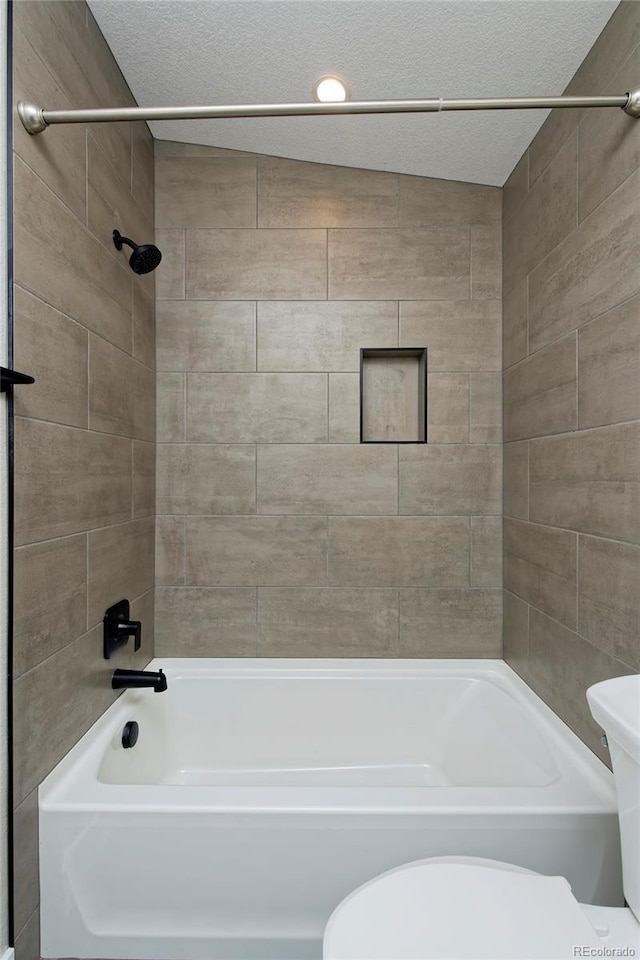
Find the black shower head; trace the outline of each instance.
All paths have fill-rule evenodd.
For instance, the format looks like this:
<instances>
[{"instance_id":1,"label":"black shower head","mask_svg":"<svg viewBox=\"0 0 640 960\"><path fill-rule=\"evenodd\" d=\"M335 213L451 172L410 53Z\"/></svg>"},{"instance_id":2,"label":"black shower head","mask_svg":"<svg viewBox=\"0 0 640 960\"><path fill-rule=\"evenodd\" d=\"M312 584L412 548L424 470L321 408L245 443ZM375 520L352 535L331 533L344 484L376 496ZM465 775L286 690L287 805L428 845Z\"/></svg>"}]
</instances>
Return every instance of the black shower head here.
<instances>
[{"instance_id":1,"label":"black shower head","mask_svg":"<svg viewBox=\"0 0 640 960\"><path fill-rule=\"evenodd\" d=\"M134 272L139 275L145 274L154 270L159 264L162 258L160 250L155 246L150 244L140 245L135 244L132 240L122 236L118 230L113 230L113 237L114 244L118 250L122 249L123 244L129 245L133 250L129 260L129 264Z\"/></svg>"}]
</instances>

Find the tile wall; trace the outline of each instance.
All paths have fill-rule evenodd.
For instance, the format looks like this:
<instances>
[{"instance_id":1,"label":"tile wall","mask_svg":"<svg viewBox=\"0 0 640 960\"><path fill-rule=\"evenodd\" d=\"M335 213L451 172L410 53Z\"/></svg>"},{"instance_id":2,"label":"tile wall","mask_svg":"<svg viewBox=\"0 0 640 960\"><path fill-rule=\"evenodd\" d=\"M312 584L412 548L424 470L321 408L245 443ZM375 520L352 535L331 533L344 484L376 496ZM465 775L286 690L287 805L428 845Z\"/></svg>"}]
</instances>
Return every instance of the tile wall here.
<instances>
[{"instance_id":1,"label":"tile wall","mask_svg":"<svg viewBox=\"0 0 640 960\"><path fill-rule=\"evenodd\" d=\"M167 266L157 277L157 551L156 642L159 655L356 657L501 656L501 189L320 165L156 140L156 228ZM400 346L428 347L428 445L359 444L359 348Z\"/></svg>"},{"instance_id":2,"label":"tile wall","mask_svg":"<svg viewBox=\"0 0 640 960\"><path fill-rule=\"evenodd\" d=\"M597 754L608 760L585 700L585 687L604 678L640 670L640 169L640 124L618 110L553 112L512 173L504 188L504 510L505 658ZM640 86L640 3L622 2L566 90L572 94L602 94Z\"/></svg>"},{"instance_id":3,"label":"tile wall","mask_svg":"<svg viewBox=\"0 0 640 960\"><path fill-rule=\"evenodd\" d=\"M144 665L153 654L155 406L154 277L136 278L110 240L114 227L142 242L153 242L153 141L145 124L54 127L38 138L28 136L17 119L14 125L15 368L36 377L35 385L15 388L15 582L14 663L15 945L18 960L38 958L37 785L115 698L108 682L113 666ZM19 2L14 3L14 97L60 107L131 105L135 103L86 5L82 2ZM102 657L102 619L105 608L126 595L133 603L133 616L144 620L143 643L140 653L122 653L108 664Z\"/></svg>"}]
</instances>

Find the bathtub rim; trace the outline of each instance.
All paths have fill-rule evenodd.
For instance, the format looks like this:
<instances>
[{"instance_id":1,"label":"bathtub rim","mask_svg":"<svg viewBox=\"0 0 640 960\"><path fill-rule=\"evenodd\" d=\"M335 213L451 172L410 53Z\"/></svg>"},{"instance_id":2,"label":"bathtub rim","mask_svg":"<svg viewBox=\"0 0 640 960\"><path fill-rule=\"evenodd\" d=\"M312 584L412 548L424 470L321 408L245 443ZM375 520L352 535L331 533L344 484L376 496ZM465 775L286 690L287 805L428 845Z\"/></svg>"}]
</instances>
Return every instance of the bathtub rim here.
<instances>
[{"instance_id":1,"label":"bathtub rim","mask_svg":"<svg viewBox=\"0 0 640 960\"><path fill-rule=\"evenodd\" d=\"M451 659L173 658L156 657L149 664L149 669L163 668L169 679L190 676L225 678L313 675L319 678L389 676L399 679L467 676L492 683L515 700L543 726L542 735L549 734L562 775L555 783L541 786L506 787L392 786L231 786L105 783L97 778L105 748L144 696L159 696L148 691L125 691L101 716L38 786L40 812L123 811L146 813L170 813L178 810L191 813L332 814L471 814L475 816L542 813L551 814L589 814L618 813L613 774L505 661L494 659Z\"/></svg>"}]
</instances>

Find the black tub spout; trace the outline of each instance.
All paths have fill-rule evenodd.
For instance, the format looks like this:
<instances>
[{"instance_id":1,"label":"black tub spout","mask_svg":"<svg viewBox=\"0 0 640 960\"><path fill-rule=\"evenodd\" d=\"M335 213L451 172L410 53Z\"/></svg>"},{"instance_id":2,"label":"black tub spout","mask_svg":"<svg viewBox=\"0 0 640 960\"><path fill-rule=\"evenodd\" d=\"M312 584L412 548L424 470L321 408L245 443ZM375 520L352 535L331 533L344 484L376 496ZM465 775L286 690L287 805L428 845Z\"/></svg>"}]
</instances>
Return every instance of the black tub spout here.
<instances>
[{"instance_id":1,"label":"black tub spout","mask_svg":"<svg viewBox=\"0 0 640 960\"><path fill-rule=\"evenodd\" d=\"M158 672L127 669L117 669L113 672L112 679L112 689L139 688L153 688L154 692L163 692L167 690L167 681L166 676L161 668Z\"/></svg>"}]
</instances>

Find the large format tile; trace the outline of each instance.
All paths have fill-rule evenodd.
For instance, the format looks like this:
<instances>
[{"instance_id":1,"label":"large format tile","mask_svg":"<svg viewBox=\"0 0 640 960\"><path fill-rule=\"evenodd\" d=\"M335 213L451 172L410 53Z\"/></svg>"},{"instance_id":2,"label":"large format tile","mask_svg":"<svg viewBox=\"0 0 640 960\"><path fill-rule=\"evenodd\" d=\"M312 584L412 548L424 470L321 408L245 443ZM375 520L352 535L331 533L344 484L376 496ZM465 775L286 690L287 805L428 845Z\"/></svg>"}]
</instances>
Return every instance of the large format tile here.
<instances>
[{"instance_id":1,"label":"large format tile","mask_svg":"<svg viewBox=\"0 0 640 960\"><path fill-rule=\"evenodd\" d=\"M21 930L16 929L14 952L15 960L40 960L40 921L39 910L35 909Z\"/></svg>"},{"instance_id":2,"label":"large format tile","mask_svg":"<svg viewBox=\"0 0 640 960\"><path fill-rule=\"evenodd\" d=\"M258 589L258 656L275 657L384 657L397 655L398 616L397 590L384 589L296 588L271 587Z\"/></svg>"},{"instance_id":3,"label":"large format tile","mask_svg":"<svg viewBox=\"0 0 640 960\"><path fill-rule=\"evenodd\" d=\"M587 111L579 128L579 215L582 220L630 175L640 166L640 130L622 110L594 109ZM640 76L640 42L629 57L619 68L609 82L610 89L636 90ZM640 31L637 36L640 41Z\"/></svg>"},{"instance_id":4,"label":"large format tile","mask_svg":"<svg viewBox=\"0 0 640 960\"><path fill-rule=\"evenodd\" d=\"M90 429L150 441L155 440L155 403L153 371L99 337L91 336L89 348L89 423Z\"/></svg>"},{"instance_id":5,"label":"large format tile","mask_svg":"<svg viewBox=\"0 0 640 960\"><path fill-rule=\"evenodd\" d=\"M489 373L473 373L469 375L469 442L474 443L502 443L502 378L500 373L491 372Z\"/></svg>"},{"instance_id":6,"label":"large format tile","mask_svg":"<svg viewBox=\"0 0 640 960\"><path fill-rule=\"evenodd\" d=\"M529 150L527 149L513 169L503 188L503 199L502 214L503 223L509 220L524 200L528 192L529 186Z\"/></svg>"},{"instance_id":7,"label":"large format tile","mask_svg":"<svg viewBox=\"0 0 640 960\"><path fill-rule=\"evenodd\" d=\"M14 164L15 214L15 231L14 238L16 282L57 309L124 349L131 350L132 334L131 310L132 304L132 276L127 266L120 265L84 227L68 209L17 156Z\"/></svg>"},{"instance_id":8,"label":"large format tile","mask_svg":"<svg viewBox=\"0 0 640 960\"><path fill-rule=\"evenodd\" d=\"M504 295L503 304L503 362L505 369L528 355L528 279L526 277Z\"/></svg>"},{"instance_id":9,"label":"large format tile","mask_svg":"<svg viewBox=\"0 0 640 960\"><path fill-rule=\"evenodd\" d=\"M472 226L471 231L471 297L475 300L491 300L500 299L502 295L502 272L503 268L502 247L502 229L500 224L491 227L483 226Z\"/></svg>"},{"instance_id":10,"label":"large format tile","mask_svg":"<svg viewBox=\"0 0 640 960\"><path fill-rule=\"evenodd\" d=\"M38 793L36 788L16 808L13 815L13 852L14 860L13 869L14 891L14 921L16 931L20 932L33 912L39 905L39 864Z\"/></svg>"},{"instance_id":11,"label":"large format tile","mask_svg":"<svg viewBox=\"0 0 640 960\"><path fill-rule=\"evenodd\" d=\"M530 518L535 521L565 527L583 532L633 541L640 539L640 422L583 431L573 434L535 440L530 442Z\"/></svg>"},{"instance_id":12,"label":"large format tile","mask_svg":"<svg viewBox=\"0 0 640 960\"><path fill-rule=\"evenodd\" d=\"M186 375L182 373L165 373L157 372L156 377L156 417L157 423L156 438L157 442L180 442L185 440L186 420Z\"/></svg>"},{"instance_id":13,"label":"large format tile","mask_svg":"<svg viewBox=\"0 0 640 960\"><path fill-rule=\"evenodd\" d=\"M18 676L32 668L62 647L86 632L87 580L87 561L86 538L83 534L17 548L14 555L14 676Z\"/></svg>"},{"instance_id":14,"label":"large format tile","mask_svg":"<svg viewBox=\"0 0 640 960\"><path fill-rule=\"evenodd\" d=\"M399 655L403 657L451 657L496 658L502 655L502 589L460 589L414 589L400 590L400 618Z\"/></svg>"},{"instance_id":15,"label":"large format tile","mask_svg":"<svg viewBox=\"0 0 640 960\"><path fill-rule=\"evenodd\" d=\"M504 428L505 442L569 431L577 427L577 350L576 333L572 334L546 347L505 371L504 376Z\"/></svg>"},{"instance_id":16,"label":"large format tile","mask_svg":"<svg viewBox=\"0 0 640 960\"><path fill-rule=\"evenodd\" d=\"M182 516L157 516L156 521L155 548L155 581L157 585L183 585L185 581L186 545L186 518Z\"/></svg>"},{"instance_id":17,"label":"large format tile","mask_svg":"<svg viewBox=\"0 0 640 960\"><path fill-rule=\"evenodd\" d=\"M636 670L640 670L640 647L637 640L640 635L640 547L591 537L579 536L579 563L578 632L607 654L623 661Z\"/></svg>"},{"instance_id":18,"label":"large format tile","mask_svg":"<svg viewBox=\"0 0 640 960\"><path fill-rule=\"evenodd\" d=\"M400 346L428 346L428 372L498 371L502 369L501 347L502 329L500 301L443 301L404 302L400 304Z\"/></svg>"},{"instance_id":19,"label":"large format tile","mask_svg":"<svg viewBox=\"0 0 640 960\"><path fill-rule=\"evenodd\" d=\"M237 300L322 299L327 297L327 282L326 231L314 229L296 230L281 229L261 230L237 229L232 231L226 230L188 230L187 235L187 298L198 300Z\"/></svg>"},{"instance_id":20,"label":"large format tile","mask_svg":"<svg viewBox=\"0 0 640 960\"><path fill-rule=\"evenodd\" d=\"M502 518L491 516L471 517L471 549L470 582L472 586L502 586Z\"/></svg>"},{"instance_id":21,"label":"large format tile","mask_svg":"<svg viewBox=\"0 0 640 960\"><path fill-rule=\"evenodd\" d=\"M123 236L130 238L137 244L153 243L153 231L152 208L144 212L131 195L130 182L130 170L126 183L121 179L103 152L97 145L93 135L87 137L87 224L92 233L97 237L112 256L127 264L132 253L131 248L125 245L119 254L113 243L113 230L118 229Z\"/></svg>"},{"instance_id":22,"label":"large format tile","mask_svg":"<svg viewBox=\"0 0 640 960\"><path fill-rule=\"evenodd\" d=\"M420 300L462 299L469 297L470 275L469 231L462 229L429 229L413 227L404 227L397 229L330 230L328 255L329 269L329 298L333 300L401 299Z\"/></svg>"},{"instance_id":23,"label":"large format tile","mask_svg":"<svg viewBox=\"0 0 640 960\"><path fill-rule=\"evenodd\" d=\"M621 662L609 656L575 633L531 607L529 630L529 681L536 691L567 724L572 727L594 752L604 755L600 742L602 730L591 716L586 698L586 690L594 683L617 676L627 675L634 672Z\"/></svg>"},{"instance_id":24,"label":"large format tile","mask_svg":"<svg viewBox=\"0 0 640 960\"><path fill-rule=\"evenodd\" d=\"M149 517L95 531L88 534L88 587L87 624L89 628L101 621L107 608L124 597L132 600L149 590L154 585L154 542L155 538L154 517Z\"/></svg>"},{"instance_id":25,"label":"large format tile","mask_svg":"<svg viewBox=\"0 0 640 960\"><path fill-rule=\"evenodd\" d=\"M574 229L577 218L577 137L573 136L568 139L537 182L531 187L522 203L504 226L504 248L505 252L504 273L505 290L509 291L521 280L564 238Z\"/></svg>"},{"instance_id":26,"label":"large format tile","mask_svg":"<svg viewBox=\"0 0 640 960\"><path fill-rule=\"evenodd\" d=\"M178 158L158 157L155 171L156 223L159 228L239 228L256 226L256 160L244 158L182 157Z\"/></svg>"},{"instance_id":27,"label":"large format tile","mask_svg":"<svg viewBox=\"0 0 640 960\"><path fill-rule=\"evenodd\" d=\"M503 509L505 517L517 518L525 520L529 519L529 445L527 441L505 443L503 447Z\"/></svg>"},{"instance_id":28,"label":"large format tile","mask_svg":"<svg viewBox=\"0 0 640 960\"><path fill-rule=\"evenodd\" d=\"M157 444L157 514L195 514L199 515L224 514L255 514L255 447L250 445Z\"/></svg>"},{"instance_id":29,"label":"large format tile","mask_svg":"<svg viewBox=\"0 0 640 960\"><path fill-rule=\"evenodd\" d=\"M88 353L88 333L84 327L55 310L46 303L16 285L14 305L14 335L15 367L35 377L35 383L26 389L15 391L15 411L18 415L83 427L87 425Z\"/></svg>"},{"instance_id":30,"label":"large format tile","mask_svg":"<svg viewBox=\"0 0 640 960\"><path fill-rule=\"evenodd\" d=\"M529 605L509 591L503 590L503 656L506 662L521 676L526 679L528 670L529 612Z\"/></svg>"},{"instance_id":31,"label":"large format tile","mask_svg":"<svg viewBox=\"0 0 640 960\"><path fill-rule=\"evenodd\" d=\"M256 656L256 589L252 587L239 588L211 587L157 587L156 592L156 656L217 657Z\"/></svg>"},{"instance_id":32,"label":"large format tile","mask_svg":"<svg viewBox=\"0 0 640 960\"><path fill-rule=\"evenodd\" d=\"M110 678L114 666L103 659L102 644L103 627L101 623L90 631L58 651L41 664L21 676L14 684L14 800L17 805L32 791L119 695L111 689ZM144 647L135 654L130 642L120 653L119 666L142 669L151 656Z\"/></svg>"},{"instance_id":33,"label":"large format tile","mask_svg":"<svg viewBox=\"0 0 640 960\"><path fill-rule=\"evenodd\" d=\"M429 373L427 380L427 442L432 443L467 443L469 439L469 379L468 374Z\"/></svg>"},{"instance_id":34,"label":"large format tile","mask_svg":"<svg viewBox=\"0 0 640 960\"><path fill-rule=\"evenodd\" d=\"M256 369L255 304L246 302L160 301L156 309L157 366L159 371L252 371Z\"/></svg>"},{"instance_id":35,"label":"large format tile","mask_svg":"<svg viewBox=\"0 0 640 960\"><path fill-rule=\"evenodd\" d=\"M187 441L208 442L281 442L314 443L326 441L328 428L328 383L326 374L277 373L245 373L201 374L187 374L186 435Z\"/></svg>"},{"instance_id":36,"label":"large format tile","mask_svg":"<svg viewBox=\"0 0 640 960\"><path fill-rule=\"evenodd\" d=\"M327 581L327 523L324 517L208 517L186 518L186 584L191 585L215 586L220 585L321 585Z\"/></svg>"},{"instance_id":37,"label":"large format tile","mask_svg":"<svg viewBox=\"0 0 640 960\"><path fill-rule=\"evenodd\" d=\"M275 302L258 304L258 369L262 371L359 371L360 349L364 347L396 347L398 342L398 303L368 301L352 302L320 301L316 302Z\"/></svg>"},{"instance_id":38,"label":"large format tile","mask_svg":"<svg viewBox=\"0 0 640 960\"><path fill-rule=\"evenodd\" d=\"M336 586L416 586L467 585L469 581L469 520L463 517L399 517L353 517L329 518L329 582Z\"/></svg>"},{"instance_id":39,"label":"large format tile","mask_svg":"<svg viewBox=\"0 0 640 960\"><path fill-rule=\"evenodd\" d=\"M583 221L529 276L529 348L535 350L552 340L592 319L636 294L640 285L640 171L631 177Z\"/></svg>"},{"instance_id":40,"label":"large format tile","mask_svg":"<svg viewBox=\"0 0 640 960\"><path fill-rule=\"evenodd\" d=\"M568 531L510 519L504 519L504 585L506 589L571 628L576 628L577 536Z\"/></svg>"},{"instance_id":41,"label":"large format tile","mask_svg":"<svg viewBox=\"0 0 640 960\"><path fill-rule=\"evenodd\" d=\"M578 335L578 403L580 427L585 427L631 420L640 418L640 297L636 297L582 327Z\"/></svg>"},{"instance_id":42,"label":"large format tile","mask_svg":"<svg viewBox=\"0 0 640 960\"><path fill-rule=\"evenodd\" d=\"M16 544L50 539L130 519L131 514L132 461L130 440L53 424L17 418L16 423L16 486L15 527Z\"/></svg>"},{"instance_id":43,"label":"large format tile","mask_svg":"<svg viewBox=\"0 0 640 960\"><path fill-rule=\"evenodd\" d=\"M360 378L358 373L331 373L329 377L329 443L346 443L357 444L360 440Z\"/></svg>"},{"instance_id":44,"label":"large format tile","mask_svg":"<svg viewBox=\"0 0 640 960\"><path fill-rule=\"evenodd\" d=\"M258 227L396 227L398 220L398 178L396 174L268 157L259 160L258 175Z\"/></svg>"},{"instance_id":45,"label":"large format tile","mask_svg":"<svg viewBox=\"0 0 640 960\"><path fill-rule=\"evenodd\" d=\"M430 227L478 225L499 225L501 221L501 192L499 188L484 185L405 175L399 177L400 191L400 225Z\"/></svg>"},{"instance_id":46,"label":"large format tile","mask_svg":"<svg viewBox=\"0 0 640 960\"><path fill-rule=\"evenodd\" d=\"M144 209L155 212L154 207L154 189L155 169L154 154L155 142L146 122L131 122L131 183L132 195Z\"/></svg>"},{"instance_id":47,"label":"large format tile","mask_svg":"<svg viewBox=\"0 0 640 960\"><path fill-rule=\"evenodd\" d=\"M132 494L132 519L155 515L155 443L135 440L132 443L133 469Z\"/></svg>"},{"instance_id":48,"label":"large format tile","mask_svg":"<svg viewBox=\"0 0 640 960\"><path fill-rule=\"evenodd\" d=\"M162 261L155 272L156 294L157 300L185 300L186 264L186 244L185 231L178 229L155 229L155 243L159 248L162 254Z\"/></svg>"},{"instance_id":49,"label":"large format tile","mask_svg":"<svg viewBox=\"0 0 640 960\"><path fill-rule=\"evenodd\" d=\"M149 291L145 283L146 277L138 279L134 278L133 299L133 356L148 367L155 369L156 362L155 325L155 279L153 274L150 274L153 290Z\"/></svg>"},{"instance_id":50,"label":"large format tile","mask_svg":"<svg viewBox=\"0 0 640 960\"><path fill-rule=\"evenodd\" d=\"M391 514L397 512L397 445L317 445L270 445L258 446L257 474L258 512L264 514L330 514L353 515Z\"/></svg>"},{"instance_id":51,"label":"large format tile","mask_svg":"<svg viewBox=\"0 0 640 960\"><path fill-rule=\"evenodd\" d=\"M54 138L34 137L27 132L15 111L13 121L13 150L84 223L86 210L85 183L86 160L85 149L85 126L73 124L58 127ZM13 98L16 103L22 101L39 103L54 102L59 110L72 108L70 100L16 22L13 31Z\"/></svg>"},{"instance_id":52,"label":"large format tile","mask_svg":"<svg viewBox=\"0 0 640 960\"><path fill-rule=\"evenodd\" d=\"M404 514L502 514L502 488L501 479L502 465L500 445L427 445L420 446L406 445L399 448L399 513Z\"/></svg>"}]
</instances>

